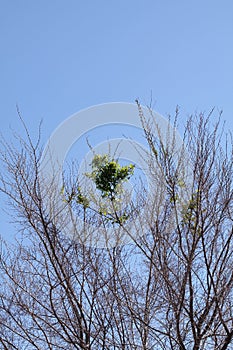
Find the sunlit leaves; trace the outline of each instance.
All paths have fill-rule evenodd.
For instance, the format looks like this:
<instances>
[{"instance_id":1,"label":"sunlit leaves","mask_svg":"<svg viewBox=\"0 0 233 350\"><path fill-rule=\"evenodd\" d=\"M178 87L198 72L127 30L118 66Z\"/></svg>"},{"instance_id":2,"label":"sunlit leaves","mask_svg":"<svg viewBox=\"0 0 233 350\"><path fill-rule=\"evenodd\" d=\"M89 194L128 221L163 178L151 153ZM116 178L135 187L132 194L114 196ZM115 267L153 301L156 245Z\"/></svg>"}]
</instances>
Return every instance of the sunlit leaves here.
<instances>
[{"instance_id":1,"label":"sunlit leaves","mask_svg":"<svg viewBox=\"0 0 233 350\"><path fill-rule=\"evenodd\" d=\"M130 164L126 166L121 166L117 160L111 159L106 155L100 156L102 155L95 155L92 162L92 172L86 175L92 178L95 183L97 189L101 191L102 197L109 197L110 199L114 199L120 191L120 185L125 181L129 180L134 171L134 165Z\"/></svg>"},{"instance_id":2,"label":"sunlit leaves","mask_svg":"<svg viewBox=\"0 0 233 350\"><path fill-rule=\"evenodd\" d=\"M89 173L84 174L94 182L96 188L100 193L102 200L98 202L98 193L94 193L90 190L84 196L84 189L80 186L79 186L71 191L66 191L64 185L62 188L60 193L64 198L64 202L73 204L74 203L82 206L84 210L88 209L96 211L109 222L121 224L129 219L129 214L123 208L124 204L125 204L121 196L124 191L122 185L133 175L135 166L132 164L121 166L117 160L111 158L106 154L104 155L95 155L91 163L92 171ZM95 206L95 199L98 204L98 210Z\"/></svg>"}]
</instances>

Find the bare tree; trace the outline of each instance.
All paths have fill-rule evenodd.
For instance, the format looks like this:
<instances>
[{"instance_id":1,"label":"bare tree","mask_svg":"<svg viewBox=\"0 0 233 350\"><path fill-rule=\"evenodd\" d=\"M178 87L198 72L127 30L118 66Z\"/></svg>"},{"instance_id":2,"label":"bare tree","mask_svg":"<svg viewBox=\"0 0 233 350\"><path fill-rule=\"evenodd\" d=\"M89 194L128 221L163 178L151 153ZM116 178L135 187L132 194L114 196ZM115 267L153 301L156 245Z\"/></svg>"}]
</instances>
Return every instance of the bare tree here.
<instances>
[{"instance_id":1,"label":"bare tree","mask_svg":"<svg viewBox=\"0 0 233 350\"><path fill-rule=\"evenodd\" d=\"M156 123L152 124L142 118L147 139L151 149L151 173L157 175L157 169L162 170L164 185L164 194L160 206L161 210L152 210L150 223L153 229L154 241L152 259L156 276L160 280L159 297L161 308L152 323L158 333L167 343L167 348L176 349L228 349L232 343L233 330L232 307L232 298L233 276L232 272L233 246L232 236L233 232L232 218L233 192L232 182L233 178L232 145L231 139L224 139L219 120L212 126L213 112L208 116L200 115L190 117L187 123L184 140L184 148L177 157L174 151L174 138L171 134L166 145L157 138ZM172 222L175 217L175 225L171 227ZM186 164L186 175L183 169ZM189 160L185 155L189 154Z\"/></svg>"},{"instance_id":2,"label":"bare tree","mask_svg":"<svg viewBox=\"0 0 233 350\"><path fill-rule=\"evenodd\" d=\"M3 141L2 160L5 170L1 177L1 191L5 194L15 222L20 231L14 244L7 245L2 239L0 267L1 280L0 295L0 344L3 349L101 349L106 350L125 349L173 349L230 349L233 341L232 293L233 289L233 246L232 239L233 231L232 218L233 180L232 141L229 134L226 138L219 119L214 123L213 111L208 117L202 114L188 118L182 144L178 144L175 131L178 112L173 126L163 136L151 112L151 120L146 120L138 103L139 114L148 144L148 152L144 155L147 159L150 191L140 188L135 199L121 208L115 191L121 179L132 174L132 167L120 167L116 160L100 157L102 173L98 173L98 181L105 181L95 187L103 201L93 201L93 195L79 186L78 174L72 172L69 179L64 179L64 188L48 187L40 175L41 152L39 148L39 142L34 145L28 133L26 142L20 139L20 147L14 147ZM89 245L79 237L90 237L94 230L106 234L109 227L119 241L119 245L101 248ZM61 192L66 207L65 216L57 206L53 207L53 191ZM67 220L71 221L76 235L66 235L64 230ZM131 244L120 244L122 233L131 238ZM96 185L97 172L89 176ZM106 182L106 174L110 174L111 182ZM125 199L122 190L120 196Z\"/></svg>"}]
</instances>

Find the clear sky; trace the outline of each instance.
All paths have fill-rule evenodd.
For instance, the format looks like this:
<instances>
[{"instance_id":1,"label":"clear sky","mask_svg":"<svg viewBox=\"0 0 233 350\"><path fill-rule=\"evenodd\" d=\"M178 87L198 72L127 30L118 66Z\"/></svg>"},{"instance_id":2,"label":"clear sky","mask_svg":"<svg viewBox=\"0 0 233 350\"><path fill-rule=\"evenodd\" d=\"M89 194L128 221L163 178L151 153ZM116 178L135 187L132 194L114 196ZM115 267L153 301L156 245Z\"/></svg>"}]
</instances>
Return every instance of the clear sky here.
<instances>
[{"instance_id":1,"label":"clear sky","mask_svg":"<svg viewBox=\"0 0 233 350\"><path fill-rule=\"evenodd\" d=\"M0 88L0 116L2 133L9 137L9 126L15 129L20 128L16 110L17 103L31 133L36 132L39 121L43 118L43 141L47 139L56 126L69 116L81 109L97 104L114 101L134 102L137 97L144 104L149 104L152 92L154 110L165 116L174 113L176 105L181 106L181 113L185 116L196 111L208 111L213 107L223 110L228 129L233 129L233 0L114 0L84 0L0 0L0 65L1 69ZM0 222L0 232L3 232L3 218Z\"/></svg>"}]
</instances>

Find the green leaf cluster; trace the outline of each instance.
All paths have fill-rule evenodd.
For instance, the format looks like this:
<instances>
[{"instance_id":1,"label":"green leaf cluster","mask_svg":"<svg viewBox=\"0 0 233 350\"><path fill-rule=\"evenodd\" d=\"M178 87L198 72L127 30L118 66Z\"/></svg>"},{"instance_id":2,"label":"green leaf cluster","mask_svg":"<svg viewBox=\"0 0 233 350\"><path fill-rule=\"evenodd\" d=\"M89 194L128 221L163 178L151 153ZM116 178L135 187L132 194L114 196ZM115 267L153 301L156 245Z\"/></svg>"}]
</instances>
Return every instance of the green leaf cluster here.
<instances>
[{"instance_id":1,"label":"green leaf cluster","mask_svg":"<svg viewBox=\"0 0 233 350\"><path fill-rule=\"evenodd\" d=\"M111 159L106 155L95 155L91 163L92 169L92 173L86 173L86 175L94 181L97 189L101 192L101 196L104 200L103 203L99 203L100 207L99 214L105 218L108 222L121 224L128 220L129 216L126 211L119 213L121 200L120 196L121 190L121 184L129 179L134 171L134 165L130 164L122 167L117 160ZM63 201L70 204L78 204L82 206L84 210L87 209L93 209L91 203L93 204L90 192L88 197L83 193L83 189L79 186L75 189L69 191L63 186L60 192L63 198Z\"/></svg>"},{"instance_id":2,"label":"green leaf cluster","mask_svg":"<svg viewBox=\"0 0 233 350\"><path fill-rule=\"evenodd\" d=\"M82 188L78 187L78 192L76 196L76 202L79 204L83 205L84 208L88 208L90 203L87 197L82 194L81 189Z\"/></svg>"},{"instance_id":3,"label":"green leaf cluster","mask_svg":"<svg viewBox=\"0 0 233 350\"><path fill-rule=\"evenodd\" d=\"M131 164L125 166L121 166L117 160L111 159L106 155L95 155L92 161L92 172L87 174L95 182L96 188L102 192L102 197L108 197L113 199L119 192L119 185L123 182L129 179L133 175L135 165Z\"/></svg>"},{"instance_id":4,"label":"green leaf cluster","mask_svg":"<svg viewBox=\"0 0 233 350\"><path fill-rule=\"evenodd\" d=\"M192 233L197 231L197 219L196 212L198 209L198 193L193 193L191 197L185 206L184 205L183 212L182 225L184 225L188 226Z\"/></svg>"},{"instance_id":5,"label":"green leaf cluster","mask_svg":"<svg viewBox=\"0 0 233 350\"><path fill-rule=\"evenodd\" d=\"M62 186L60 193L63 197L63 201L66 203L76 202L77 204L81 204L84 208L88 208L90 203L88 199L85 195L83 195L81 191L81 187L79 187L78 186L77 191L71 191L71 193L68 193L67 190L65 194L65 186Z\"/></svg>"}]
</instances>

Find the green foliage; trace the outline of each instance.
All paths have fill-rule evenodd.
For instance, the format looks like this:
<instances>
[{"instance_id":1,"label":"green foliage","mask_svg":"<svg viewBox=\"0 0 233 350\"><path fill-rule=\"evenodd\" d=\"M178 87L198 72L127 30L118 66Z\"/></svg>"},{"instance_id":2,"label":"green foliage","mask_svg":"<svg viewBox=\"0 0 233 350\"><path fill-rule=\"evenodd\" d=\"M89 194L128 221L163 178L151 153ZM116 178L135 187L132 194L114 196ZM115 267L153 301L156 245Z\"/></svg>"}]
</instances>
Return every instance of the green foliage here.
<instances>
[{"instance_id":1,"label":"green foliage","mask_svg":"<svg viewBox=\"0 0 233 350\"><path fill-rule=\"evenodd\" d=\"M197 215L196 213L198 209L198 192L194 193L193 193L190 199L187 203L183 208L183 212L182 214L183 216L182 221L182 225L184 226L188 226L191 232L194 233L195 233L197 230L200 235L200 228L197 227Z\"/></svg>"},{"instance_id":2,"label":"green foliage","mask_svg":"<svg viewBox=\"0 0 233 350\"><path fill-rule=\"evenodd\" d=\"M185 186L185 183L183 179L178 179L177 185L181 188L185 188L186 184Z\"/></svg>"},{"instance_id":3,"label":"green foliage","mask_svg":"<svg viewBox=\"0 0 233 350\"><path fill-rule=\"evenodd\" d=\"M87 197L83 195L81 191L81 187L79 187L78 186L77 191L71 191L71 193L70 194L67 190L65 194L65 186L63 185L61 190L60 193L64 198L63 199L64 202L67 203L76 202L74 203L81 204L84 208L88 208L90 203Z\"/></svg>"},{"instance_id":4,"label":"green foliage","mask_svg":"<svg viewBox=\"0 0 233 350\"><path fill-rule=\"evenodd\" d=\"M117 160L110 159L108 155L95 155L92 161L92 172L85 175L93 180L97 188L101 193L101 198L108 200L101 203L99 203L99 214L107 220L108 222L121 224L127 220L130 216L125 212L120 210L121 205L121 200L120 196L122 183L130 179L134 171L134 165L130 164L126 166L121 166ZM83 193L82 189L79 185L76 190L67 191L64 185L59 193L63 196L63 202L74 204L73 203L81 205L85 209L92 209L93 199L92 197L92 201Z\"/></svg>"},{"instance_id":5,"label":"green foliage","mask_svg":"<svg viewBox=\"0 0 233 350\"><path fill-rule=\"evenodd\" d=\"M101 197L110 200L109 204L105 203L105 204L100 210L100 214L105 217L106 220L111 222L112 224L116 223L121 224L128 220L129 215L124 211L119 214L120 205L121 201L120 196L122 183L130 179L134 172L134 165L130 164L125 166L121 166L117 160L110 159L108 155L95 155L92 161L92 172L85 174L94 181L96 187L101 193ZM110 202L111 204L111 209L110 206Z\"/></svg>"},{"instance_id":6,"label":"green foliage","mask_svg":"<svg viewBox=\"0 0 233 350\"><path fill-rule=\"evenodd\" d=\"M96 188L101 191L103 197L107 197L113 200L119 192L119 185L121 184L130 178L134 171L134 165L132 164L126 166L122 166L115 160L110 160L107 155L100 156L102 155L95 155L92 162L92 172L86 175L92 178L96 185Z\"/></svg>"},{"instance_id":7,"label":"green foliage","mask_svg":"<svg viewBox=\"0 0 233 350\"><path fill-rule=\"evenodd\" d=\"M87 197L82 194L81 189L82 188L78 187L78 193L76 195L76 203L79 204L83 205L84 208L88 208L90 204L90 202Z\"/></svg>"}]
</instances>

